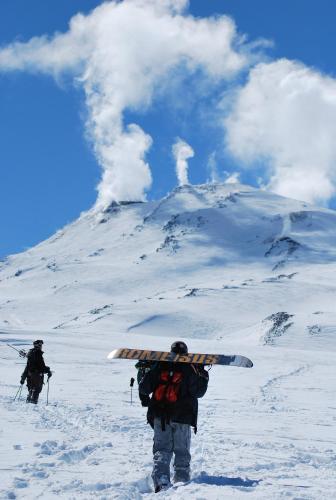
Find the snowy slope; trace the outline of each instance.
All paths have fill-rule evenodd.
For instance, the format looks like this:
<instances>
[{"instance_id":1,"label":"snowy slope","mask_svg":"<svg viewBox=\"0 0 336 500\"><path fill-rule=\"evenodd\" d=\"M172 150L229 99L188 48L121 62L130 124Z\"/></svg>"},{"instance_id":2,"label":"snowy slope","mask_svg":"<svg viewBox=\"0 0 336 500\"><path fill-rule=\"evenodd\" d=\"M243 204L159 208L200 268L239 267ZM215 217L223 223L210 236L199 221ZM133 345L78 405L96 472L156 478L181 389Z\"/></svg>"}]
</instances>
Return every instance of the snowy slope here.
<instances>
[{"instance_id":1,"label":"snowy slope","mask_svg":"<svg viewBox=\"0 0 336 500\"><path fill-rule=\"evenodd\" d=\"M283 311L293 315L291 330L299 334L304 330L307 344L312 337L307 328L317 325L327 328L333 324L331 295L334 289L330 274L335 267L336 248L335 213L244 186L234 185L208 185L179 188L161 202L130 204L112 207L105 214L89 212L47 241L24 253L10 257L2 264L0 272L0 327L7 328L85 331L101 331L166 334L168 326L186 337L206 337L216 338L258 325L259 330L268 316Z\"/></svg>"},{"instance_id":2,"label":"snowy slope","mask_svg":"<svg viewBox=\"0 0 336 500\"><path fill-rule=\"evenodd\" d=\"M166 498L288 498L312 499L333 498L329 493L336 490L335 409L336 314L334 310L336 257L336 213L242 185L216 184L179 187L160 202L115 204L103 213L89 211L47 241L21 254L8 257L0 266L0 339L1 407L0 460L1 498L151 498L151 431L145 423L144 411L137 401L130 405L129 378L134 375L133 364L127 361L106 361L106 354L114 348L124 346L167 349L175 338L184 338L192 351L238 353L251 357L255 364L253 370L213 367L209 391L201 402L199 433L193 440L193 478L191 483L160 495ZM4 344L25 345L35 337L43 337L46 342L46 360L55 371L51 384L51 404L46 408L44 398L37 408L12 402L24 363Z\"/></svg>"}]
</instances>

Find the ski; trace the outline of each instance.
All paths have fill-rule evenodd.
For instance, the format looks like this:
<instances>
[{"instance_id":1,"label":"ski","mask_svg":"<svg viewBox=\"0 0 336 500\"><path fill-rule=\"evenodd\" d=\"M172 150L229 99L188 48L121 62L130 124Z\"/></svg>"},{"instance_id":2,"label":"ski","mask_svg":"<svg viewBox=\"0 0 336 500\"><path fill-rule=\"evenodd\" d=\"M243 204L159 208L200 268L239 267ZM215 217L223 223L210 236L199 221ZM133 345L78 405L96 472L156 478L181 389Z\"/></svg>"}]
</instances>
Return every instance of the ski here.
<instances>
[{"instance_id":1,"label":"ski","mask_svg":"<svg viewBox=\"0 0 336 500\"><path fill-rule=\"evenodd\" d=\"M13 346L7 343L6 345L14 350L19 353L19 356L23 358L27 357L27 352L23 349L19 350ZM0 333L2 333L1 331Z\"/></svg>"},{"instance_id":2,"label":"ski","mask_svg":"<svg viewBox=\"0 0 336 500\"><path fill-rule=\"evenodd\" d=\"M176 354L172 352L123 348L119 348L109 353L107 357L109 359L123 359L147 361L153 361L196 364L209 365L220 365L250 368L253 366L253 362L248 358L244 356L238 355L211 354L193 353L189 353L185 355Z\"/></svg>"}]
</instances>

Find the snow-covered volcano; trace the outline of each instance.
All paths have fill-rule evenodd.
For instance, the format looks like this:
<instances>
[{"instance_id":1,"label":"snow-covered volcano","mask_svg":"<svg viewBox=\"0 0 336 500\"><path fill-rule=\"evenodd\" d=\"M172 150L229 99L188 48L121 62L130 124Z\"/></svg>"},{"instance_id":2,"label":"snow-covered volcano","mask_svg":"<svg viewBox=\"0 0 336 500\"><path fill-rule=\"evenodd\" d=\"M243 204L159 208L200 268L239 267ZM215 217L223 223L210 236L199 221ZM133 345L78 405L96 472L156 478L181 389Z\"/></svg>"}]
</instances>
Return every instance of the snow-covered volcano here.
<instances>
[{"instance_id":1,"label":"snow-covered volcano","mask_svg":"<svg viewBox=\"0 0 336 500\"><path fill-rule=\"evenodd\" d=\"M336 216L334 212L237 184L213 184L180 187L159 202L114 204L102 214L90 211L46 241L22 254L12 256L0 265L0 326L7 328L85 331L164 335L172 330L182 337L240 339L244 336L250 342L282 342L316 346L316 339L323 336L325 348L336 320L333 311L335 288L331 277L336 268Z\"/></svg>"},{"instance_id":2,"label":"snow-covered volcano","mask_svg":"<svg viewBox=\"0 0 336 500\"><path fill-rule=\"evenodd\" d=\"M21 254L10 256L0 265L0 498L87 500L91 498L120 500L160 498L264 500L285 498L310 500L334 498L336 489L335 386L336 342L335 284L336 256L336 213L238 184L183 186L159 202L114 204L104 212L89 211L50 239ZM192 440L192 478L189 484L172 488L162 494L154 495L150 478L152 433L135 393L131 405L129 379L136 376L132 361L105 359L109 351L121 346L167 350L175 339L185 339L191 352L211 352L246 355L254 361L254 368L212 367L208 392L200 402L198 433ZM43 392L37 407L13 400L25 364L6 343L27 347L34 338L44 338L46 363L53 369L48 406Z\"/></svg>"}]
</instances>

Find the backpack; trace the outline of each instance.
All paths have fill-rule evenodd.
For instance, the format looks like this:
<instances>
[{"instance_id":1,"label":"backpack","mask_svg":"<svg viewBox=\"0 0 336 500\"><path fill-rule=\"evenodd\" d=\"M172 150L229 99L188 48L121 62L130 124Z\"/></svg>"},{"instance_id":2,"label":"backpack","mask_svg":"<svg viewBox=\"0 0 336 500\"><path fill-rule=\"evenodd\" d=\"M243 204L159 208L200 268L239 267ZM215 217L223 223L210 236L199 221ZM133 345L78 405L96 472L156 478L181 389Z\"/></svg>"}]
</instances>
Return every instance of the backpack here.
<instances>
[{"instance_id":1,"label":"backpack","mask_svg":"<svg viewBox=\"0 0 336 500\"><path fill-rule=\"evenodd\" d=\"M159 383L153 394L153 398L156 402L160 403L160 406L168 406L173 404L177 402L179 397L181 384L183 378L182 373L183 372L175 371L162 370L159 379Z\"/></svg>"},{"instance_id":2,"label":"backpack","mask_svg":"<svg viewBox=\"0 0 336 500\"><path fill-rule=\"evenodd\" d=\"M33 348L34 349L30 349L27 355L27 366L28 372L33 373L35 372L44 373L46 368L44 363L43 356L43 352L41 351L37 351L37 350Z\"/></svg>"},{"instance_id":3,"label":"backpack","mask_svg":"<svg viewBox=\"0 0 336 500\"><path fill-rule=\"evenodd\" d=\"M31 372L35 371L36 367L36 351L33 350L35 349L30 349L27 355L27 367L29 372Z\"/></svg>"}]
</instances>

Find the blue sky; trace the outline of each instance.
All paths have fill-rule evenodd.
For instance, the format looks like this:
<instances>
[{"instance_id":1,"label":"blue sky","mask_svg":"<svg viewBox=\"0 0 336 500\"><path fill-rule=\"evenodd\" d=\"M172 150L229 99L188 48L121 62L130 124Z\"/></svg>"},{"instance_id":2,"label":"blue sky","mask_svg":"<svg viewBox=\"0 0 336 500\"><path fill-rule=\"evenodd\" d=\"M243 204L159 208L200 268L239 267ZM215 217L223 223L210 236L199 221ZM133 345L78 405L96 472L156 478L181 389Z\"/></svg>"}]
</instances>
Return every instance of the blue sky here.
<instances>
[{"instance_id":1,"label":"blue sky","mask_svg":"<svg viewBox=\"0 0 336 500\"><path fill-rule=\"evenodd\" d=\"M72 84L72 79L66 76L56 81L51 75L36 71L0 71L0 152L1 156L0 211L1 242L0 257L23 250L43 240L94 204L97 196L96 187L101 177L101 168L93 152L92 141L88 141L85 121L87 114L83 89ZM211 92L198 94L201 77L197 72L179 82L177 95L168 93L162 98L154 98L150 109L127 109L123 115L125 123L136 122L154 141L146 156L153 179L151 188L146 192L149 199L162 197L176 185L175 164L171 149L173 141L179 136L193 148L195 156L189 160L189 180L193 183L207 182L210 171L205 167L214 151L220 177L224 177L223 171L241 171L242 181L257 185L265 159L258 145L253 150L252 168L241 170L241 160L236 151L241 143L232 141L232 148L224 148L225 135L218 121L217 108L212 109L212 102L220 100L222 93L236 85L243 85L248 77L248 67L231 80L211 87ZM216 14L226 14L234 19L238 33L247 35L249 41L264 38L272 41L274 46L262 48L264 62L275 61L281 58L300 61L312 71L335 77L334 48L336 44L336 32L334 28L336 5L332 0L285 0L281 2L234 0L191 0L188 12L197 18L207 18ZM2 48L12 42L26 42L33 37L67 31L70 18L78 12L88 13L102 2L97 1L35 0L27 5L26 0L3 0L0 4L0 41ZM334 207L333 197L329 197L329 206ZM237 108L236 117L241 115Z\"/></svg>"}]
</instances>

